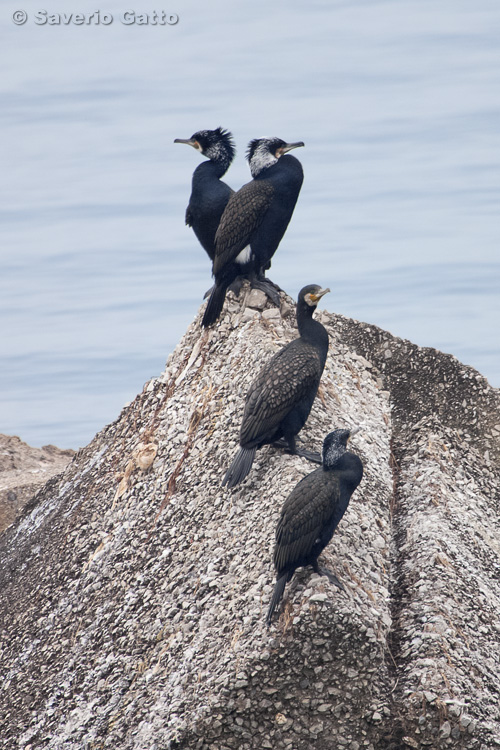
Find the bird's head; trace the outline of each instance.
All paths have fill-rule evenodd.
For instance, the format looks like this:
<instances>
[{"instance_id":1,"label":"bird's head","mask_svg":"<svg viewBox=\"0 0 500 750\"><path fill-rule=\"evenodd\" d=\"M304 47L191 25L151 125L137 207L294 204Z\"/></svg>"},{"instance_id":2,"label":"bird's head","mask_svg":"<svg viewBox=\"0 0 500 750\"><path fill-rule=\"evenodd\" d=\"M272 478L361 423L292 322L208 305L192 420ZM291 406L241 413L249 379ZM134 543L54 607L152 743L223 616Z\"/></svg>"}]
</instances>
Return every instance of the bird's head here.
<instances>
[{"instance_id":1,"label":"bird's head","mask_svg":"<svg viewBox=\"0 0 500 750\"><path fill-rule=\"evenodd\" d=\"M316 284L308 285L301 289L298 296L298 303L302 300L310 307L314 309L316 308L320 299L326 294L330 292L330 288L323 288Z\"/></svg>"},{"instance_id":2,"label":"bird's head","mask_svg":"<svg viewBox=\"0 0 500 750\"><path fill-rule=\"evenodd\" d=\"M266 138L254 139L248 144L247 157L250 167L251 173L254 178L264 170L276 163L282 155L295 148L304 146L304 142L287 143L279 138L274 137L272 138Z\"/></svg>"},{"instance_id":3,"label":"bird's head","mask_svg":"<svg viewBox=\"0 0 500 750\"><path fill-rule=\"evenodd\" d=\"M175 138L174 143L183 143L191 146L209 159L217 160L222 154L232 160L235 153L235 148L231 133L220 127L214 130L201 130L196 132L188 139Z\"/></svg>"},{"instance_id":4,"label":"bird's head","mask_svg":"<svg viewBox=\"0 0 500 750\"><path fill-rule=\"evenodd\" d=\"M362 428L359 427L348 429L337 429L329 433L324 439L322 452L323 466L325 469L334 468L337 462L346 451L349 439Z\"/></svg>"}]
</instances>

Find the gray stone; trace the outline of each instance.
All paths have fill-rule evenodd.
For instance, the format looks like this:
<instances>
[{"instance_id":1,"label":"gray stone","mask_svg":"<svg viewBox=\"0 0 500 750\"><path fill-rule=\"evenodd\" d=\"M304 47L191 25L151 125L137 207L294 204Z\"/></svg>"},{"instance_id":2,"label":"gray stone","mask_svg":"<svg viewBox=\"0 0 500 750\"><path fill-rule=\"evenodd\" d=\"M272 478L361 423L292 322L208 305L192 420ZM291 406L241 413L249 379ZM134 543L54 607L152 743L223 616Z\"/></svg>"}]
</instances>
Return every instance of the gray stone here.
<instances>
[{"instance_id":1,"label":"gray stone","mask_svg":"<svg viewBox=\"0 0 500 750\"><path fill-rule=\"evenodd\" d=\"M351 446L362 458L366 473L321 561L343 580L344 592L307 570L297 571L269 631L263 622L273 585L272 547L281 504L298 481L316 467L304 459L267 446L258 451L250 476L233 491L219 485L236 447L245 393L264 361L297 335L293 315L285 314L277 326L257 314L242 328L240 300L233 299L215 328L203 332L199 315L169 359L163 376L153 379L136 399L31 500L22 517L0 536L0 605L3 637L0 658L0 710L4 747L77 750L95 746L127 750L259 748L306 750L418 747L435 749L495 747L500 741L497 601L500 597L498 509L500 446L494 431L500 423L500 396L482 377L450 356L402 341L379 329L322 311L331 343L321 388L298 442L319 451L324 435L336 426L362 425ZM139 444L156 446L155 460L142 472L132 460ZM293 300L284 297L281 312L293 309Z\"/></svg>"},{"instance_id":2,"label":"gray stone","mask_svg":"<svg viewBox=\"0 0 500 750\"><path fill-rule=\"evenodd\" d=\"M267 301L267 295L263 292L257 289L251 289L248 294L246 298L246 306L258 310L262 310L266 307Z\"/></svg>"},{"instance_id":3,"label":"gray stone","mask_svg":"<svg viewBox=\"0 0 500 750\"><path fill-rule=\"evenodd\" d=\"M272 307L274 308L268 308L264 310L262 314L262 318L265 320L269 320L276 321L281 319L281 314L279 309Z\"/></svg>"},{"instance_id":4,"label":"gray stone","mask_svg":"<svg viewBox=\"0 0 500 750\"><path fill-rule=\"evenodd\" d=\"M449 721L445 721L442 725L440 729L440 738L445 739L449 737L451 733L451 725Z\"/></svg>"}]
</instances>

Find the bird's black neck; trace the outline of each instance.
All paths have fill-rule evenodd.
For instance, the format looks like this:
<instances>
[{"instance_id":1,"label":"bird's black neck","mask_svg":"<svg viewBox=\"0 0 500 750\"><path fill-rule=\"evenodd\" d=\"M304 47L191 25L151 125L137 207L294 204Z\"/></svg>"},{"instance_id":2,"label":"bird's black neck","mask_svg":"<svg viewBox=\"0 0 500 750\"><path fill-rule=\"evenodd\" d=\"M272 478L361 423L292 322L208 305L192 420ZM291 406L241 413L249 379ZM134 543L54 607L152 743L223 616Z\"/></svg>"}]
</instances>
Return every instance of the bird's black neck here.
<instances>
[{"instance_id":1,"label":"bird's black neck","mask_svg":"<svg viewBox=\"0 0 500 750\"><path fill-rule=\"evenodd\" d=\"M288 179L291 177L298 179L302 182L303 176L303 171L302 166L299 160L289 154L285 154L278 159L270 154L265 158L251 160L250 169L254 179L277 179L281 178Z\"/></svg>"},{"instance_id":2,"label":"bird's black neck","mask_svg":"<svg viewBox=\"0 0 500 750\"><path fill-rule=\"evenodd\" d=\"M297 306L297 323L300 336L305 341L314 345L320 352L324 363L327 354L329 342L328 334L325 328L320 322L313 319L313 313L316 308L311 307L304 301L300 301Z\"/></svg>"},{"instance_id":3,"label":"bird's black neck","mask_svg":"<svg viewBox=\"0 0 500 750\"><path fill-rule=\"evenodd\" d=\"M323 471L334 471L338 474L341 474L344 482L354 489L359 485L363 475L363 466L359 457L355 454L345 450L334 462L323 463Z\"/></svg>"},{"instance_id":4,"label":"bird's black neck","mask_svg":"<svg viewBox=\"0 0 500 750\"><path fill-rule=\"evenodd\" d=\"M225 173L229 167L230 163L229 159L220 159L216 161L213 160L205 161L198 165L193 174L197 179L207 179L211 178L220 179Z\"/></svg>"}]
</instances>

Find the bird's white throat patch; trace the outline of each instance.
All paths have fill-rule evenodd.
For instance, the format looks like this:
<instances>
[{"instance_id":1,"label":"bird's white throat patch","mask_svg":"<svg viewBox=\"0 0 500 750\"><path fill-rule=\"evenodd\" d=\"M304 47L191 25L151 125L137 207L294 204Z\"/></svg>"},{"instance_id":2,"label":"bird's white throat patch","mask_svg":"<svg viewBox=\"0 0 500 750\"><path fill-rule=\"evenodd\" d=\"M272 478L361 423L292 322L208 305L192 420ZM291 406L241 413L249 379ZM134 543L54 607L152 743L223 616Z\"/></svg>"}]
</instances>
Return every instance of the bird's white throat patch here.
<instances>
[{"instance_id":1,"label":"bird's white throat patch","mask_svg":"<svg viewBox=\"0 0 500 750\"><path fill-rule=\"evenodd\" d=\"M277 163L278 158L269 151L269 146L267 142L265 142L258 145L253 154L249 164L251 173L254 178L263 170Z\"/></svg>"}]
</instances>

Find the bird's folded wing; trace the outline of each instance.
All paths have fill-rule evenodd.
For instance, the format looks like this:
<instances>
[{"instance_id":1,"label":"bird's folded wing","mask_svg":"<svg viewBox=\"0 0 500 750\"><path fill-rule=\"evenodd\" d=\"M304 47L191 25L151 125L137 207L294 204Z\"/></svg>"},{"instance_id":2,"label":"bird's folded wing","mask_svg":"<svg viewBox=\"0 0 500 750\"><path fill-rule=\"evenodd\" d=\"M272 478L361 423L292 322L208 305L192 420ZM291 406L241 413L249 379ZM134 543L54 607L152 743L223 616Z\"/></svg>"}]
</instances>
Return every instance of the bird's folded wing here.
<instances>
[{"instance_id":1,"label":"bird's folded wing","mask_svg":"<svg viewBox=\"0 0 500 750\"><path fill-rule=\"evenodd\" d=\"M243 186L240 190L231 196L222 216L215 237L216 248L213 269L213 273L217 274L226 264L234 260L243 249L248 245L253 233L260 225L271 202L274 189L269 183L262 181L252 181Z\"/></svg>"},{"instance_id":2,"label":"bird's folded wing","mask_svg":"<svg viewBox=\"0 0 500 750\"><path fill-rule=\"evenodd\" d=\"M310 393L317 389L321 375L321 366L319 356L313 347L305 346L298 339L281 350L268 362L250 388L247 398L240 434L240 441L242 445L273 432L284 417Z\"/></svg>"},{"instance_id":3,"label":"bird's folded wing","mask_svg":"<svg viewBox=\"0 0 500 750\"><path fill-rule=\"evenodd\" d=\"M328 495L323 490L321 479L322 469L318 469L305 477L298 483L284 504L276 532L276 545L274 553L274 562L277 570L283 570L286 566L295 564L302 558L309 556L321 533L329 508Z\"/></svg>"}]
</instances>

